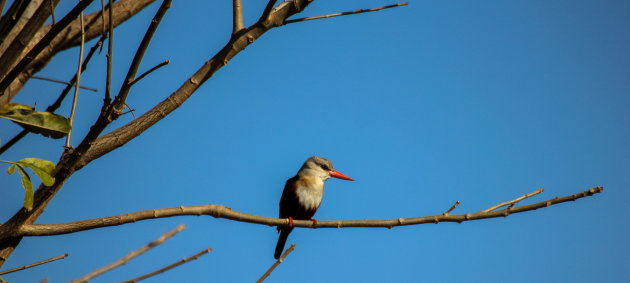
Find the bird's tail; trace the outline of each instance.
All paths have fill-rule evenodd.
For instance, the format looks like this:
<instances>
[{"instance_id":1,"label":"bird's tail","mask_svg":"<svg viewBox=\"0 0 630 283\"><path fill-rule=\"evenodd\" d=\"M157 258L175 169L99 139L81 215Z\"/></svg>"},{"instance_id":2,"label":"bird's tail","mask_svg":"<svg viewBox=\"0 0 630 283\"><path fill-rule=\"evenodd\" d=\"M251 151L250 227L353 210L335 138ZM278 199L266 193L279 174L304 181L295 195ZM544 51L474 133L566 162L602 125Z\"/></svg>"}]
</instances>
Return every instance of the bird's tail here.
<instances>
[{"instance_id":1,"label":"bird's tail","mask_svg":"<svg viewBox=\"0 0 630 283\"><path fill-rule=\"evenodd\" d=\"M280 230L280 234L276 247L275 251L274 256L275 259L279 259L284 249L288 236L293 229L294 228L285 228Z\"/></svg>"}]
</instances>

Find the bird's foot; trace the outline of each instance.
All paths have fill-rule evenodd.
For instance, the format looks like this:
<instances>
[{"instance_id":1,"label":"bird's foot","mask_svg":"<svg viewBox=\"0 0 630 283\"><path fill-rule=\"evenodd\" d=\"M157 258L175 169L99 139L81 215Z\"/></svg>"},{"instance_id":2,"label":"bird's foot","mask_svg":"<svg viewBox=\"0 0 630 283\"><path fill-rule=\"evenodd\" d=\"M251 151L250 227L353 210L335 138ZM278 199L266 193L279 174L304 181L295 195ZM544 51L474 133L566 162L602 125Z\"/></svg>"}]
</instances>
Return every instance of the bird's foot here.
<instances>
[{"instance_id":1,"label":"bird's foot","mask_svg":"<svg viewBox=\"0 0 630 283\"><path fill-rule=\"evenodd\" d=\"M293 227L293 218L292 217L288 217L289 223L289 227Z\"/></svg>"},{"instance_id":2,"label":"bird's foot","mask_svg":"<svg viewBox=\"0 0 630 283\"><path fill-rule=\"evenodd\" d=\"M317 225L318 222L319 221L313 218L309 219L314 222L312 223L315 225Z\"/></svg>"}]
</instances>

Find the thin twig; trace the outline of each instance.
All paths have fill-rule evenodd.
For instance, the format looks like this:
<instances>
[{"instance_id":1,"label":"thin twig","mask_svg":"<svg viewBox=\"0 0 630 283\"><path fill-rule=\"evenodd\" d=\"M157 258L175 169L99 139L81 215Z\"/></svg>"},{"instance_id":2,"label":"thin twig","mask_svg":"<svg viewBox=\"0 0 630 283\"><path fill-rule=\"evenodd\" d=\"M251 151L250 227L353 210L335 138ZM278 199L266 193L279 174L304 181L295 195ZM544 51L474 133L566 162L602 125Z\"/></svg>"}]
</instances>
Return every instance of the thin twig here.
<instances>
[{"instance_id":1,"label":"thin twig","mask_svg":"<svg viewBox=\"0 0 630 283\"><path fill-rule=\"evenodd\" d=\"M458 199L447 211L442 214L442 215L446 215L445 216L450 214L450 212L454 210L460 203L460 202Z\"/></svg>"},{"instance_id":2,"label":"thin twig","mask_svg":"<svg viewBox=\"0 0 630 283\"><path fill-rule=\"evenodd\" d=\"M273 265L259 278L256 283L259 283L264 281L279 264L283 262L284 258L286 258L294 249L296 245L294 244L292 244L282 255L279 259L275 261Z\"/></svg>"},{"instance_id":3,"label":"thin twig","mask_svg":"<svg viewBox=\"0 0 630 283\"><path fill-rule=\"evenodd\" d=\"M2 271L1 270L0 275L2 275L22 270L26 269L40 265L54 261L58 260L63 259L68 256L68 253L65 253L65 254L51 258L38 262L26 265L8 270Z\"/></svg>"},{"instance_id":4,"label":"thin twig","mask_svg":"<svg viewBox=\"0 0 630 283\"><path fill-rule=\"evenodd\" d=\"M155 32L166 12L171 6L172 0L164 0L150 24L136 52L124 81L119 92L114 101L114 110L118 111L118 114L122 113L122 110L133 81L135 77L142 59Z\"/></svg>"},{"instance_id":5,"label":"thin twig","mask_svg":"<svg viewBox=\"0 0 630 283\"><path fill-rule=\"evenodd\" d=\"M504 206L509 205L513 205L522 200L541 193L544 191L542 188L539 189L533 192L522 196L513 200L501 203L484 210L480 211L483 212L490 212Z\"/></svg>"},{"instance_id":6,"label":"thin twig","mask_svg":"<svg viewBox=\"0 0 630 283\"><path fill-rule=\"evenodd\" d=\"M166 60L148 70L133 80L130 84L130 86L131 86L137 82L142 79L149 74L158 69L170 63L170 61L168 60Z\"/></svg>"},{"instance_id":7,"label":"thin twig","mask_svg":"<svg viewBox=\"0 0 630 283\"><path fill-rule=\"evenodd\" d=\"M390 5L384 6L376 8L364 9L357 10L331 14L324 15L318 16L307 17L289 20L284 21L284 25L292 23L305 21L312 20L328 18L340 16L355 14L370 12L378 11L380 10L408 5L408 2L403 2L405 3L401 3Z\"/></svg>"},{"instance_id":8,"label":"thin twig","mask_svg":"<svg viewBox=\"0 0 630 283\"><path fill-rule=\"evenodd\" d=\"M161 244L178 233L185 229L185 225L181 224L173 230L162 235L162 236L137 250L129 253L123 257L108 265L98 269L78 279L71 281L71 283L86 282L102 274L112 270L120 266L126 264L130 260Z\"/></svg>"},{"instance_id":9,"label":"thin twig","mask_svg":"<svg viewBox=\"0 0 630 283\"><path fill-rule=\"evenodd\" d=\"M208 253L212 251L212 249L211 248L207 248L196 254L190 257L182 259L174 263L162 268L144 275L137 277L133 279L121 282L122 283L134 283L148 278L164 272L183 264L197 259L203 255Z\"/></svg>"},{"instance_id":10,"label":"thin twig","mask_svg":"<svg viewBox=\"0 0 630 283\"><path fill-rule=\"evenodd\" d=\"M101 0L101 11L103 11L103 13L101 13L102 19L102 32L104 35L106 31L105 20L105 13L104 15L105 7L105 0Z\"/></svg>"},{"instance_id":11,"label":"thin twig","mask_svg":"<svg viewBox=\"0 0 630 283\"><path fill-rule=\"evenodd\" d=\"M198 206L184 206L140 211L121 215L57 224L24 224L17 233L21 236L45 236L65 234L105 227L121 225L145 220L188 215L193 216L207 215L236 221L270 226L289 227L289 219L272 218L243 213L236 211L224 206L211 204ZM563 197L556 197L542 202L494 211L463 214L457 214L424 216L383 220L349 220L317 221L316 225L312 220L293 220L293 226L307 228L377 227L392 228L392 227L444 222L455 222L459 223L467 221L504 217L515 214L547 207L565 202L572 201L603 192L603 187L595 187L585 191ZM0 236L0 243L4 240Z\"/></svg>"},{"instance_id":12,"label":"thin twig","mask_svg":"<svg viewBox=\"0 0 630 283\"><path fill-rule=\"evenodd\" d=\"M104 101L103 105L109 105L111 101L111 79L112 67L113 45L113 38L114 34L113 23L113 10L112 5L113 0L109 0L109 25L108 48L107 58L106 83L106 89Z\"/></svg>"},{"instance_id":13,"label":"thin twig","mask_svg":"<svg viewBox=\"0 0 630 283\"><path fill-rule=\"evenodd\" d=\"M125 102L125 107L129 109L127 112L124 112L120 115L124 115L128 113L131 113L134 119L136 119L136 117L134 113L134 111L137 109L133 109L130 107Z\"/></svg>"},{"instance_id":14,"label":"thin twig","mask_svg":"<svg viewBox=\"0 0 630 283\"><path fill-rule=\"evenodd\" d=\"M233 29L232 34L235 34L244 28L243 23L242 7L242 3L241 0L233 0Z\"/></svg>"},{"instance_id":15,"label":"thin twig","mask_svg":"<svg viewBox=\"0 0 630 283\"><path fill-rule=\"evenodd\" d=\"M72 84L69 82L58 80L50 78L38 76L33 76L30 78L34 79L43 80L57 83L66 85L70 85L70 86L74 85L72 82ZM79 88L95 92L98 92L98 89L88 87L84 86L79 86Z\"/></svg>"},{"instance_id":16,"label":"thin twig","mask_svg":"<svg viewBox=\"0 0 630 283\"><path fill-rule=\"evenodd\" d=\"M82 71L83 62L84 44L85 39L84 20L84 16L82 11L80 15L81 36L80 53L79 57L78 70L76 74L76 81L73 102L71 110L71 114L69 120L70 129L67 135L65 147L68 149L71 147L71 138L74 119L76 110L76 106L78 101L78 97L80 84L80 80Z\"/></svg>"}]
</instances>

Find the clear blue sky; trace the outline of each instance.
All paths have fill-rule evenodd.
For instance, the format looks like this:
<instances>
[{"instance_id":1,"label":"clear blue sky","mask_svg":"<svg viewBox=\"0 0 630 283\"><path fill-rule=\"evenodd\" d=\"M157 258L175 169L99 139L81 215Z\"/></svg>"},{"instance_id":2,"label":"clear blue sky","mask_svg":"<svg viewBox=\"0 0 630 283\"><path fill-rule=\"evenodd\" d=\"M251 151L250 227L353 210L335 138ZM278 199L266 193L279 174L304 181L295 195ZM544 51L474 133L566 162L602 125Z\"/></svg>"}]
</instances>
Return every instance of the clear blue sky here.
<instances>
[{"instance_id":1,"label":"clear blue sky","mask_svg":"<svg viewBox=\"0 0 630 283\"><path fill-rule=\"evenodd\" d=\"M295 251L270 275L269 282L620 282L627 278L630 231L628 201L630 197L630 35L630 2L582 0L532 1L458 1L412 1L408 6L379 12L292 24L267 33L231 61L178 110L133 141L76 173L50 204L37 223L56 223L121 214L140 210L185 205L221 204L246 213L275 217L283 185L311 154L330 158L337 169L358 181L328 180L323 202L315 217L321 220L382 219L440 214L459 199L462 203L453 213L472 213L543 187L546 192L523 203L531 203L603 185L604 194L502 219L382 229L295 229L287 243L297 243ZM141 275L211 246L212 253L146 282L253 282L272 264L277 235L275 228L202 216L161 219L61 236L25 238L2 269L15 267L68 252L67 259L3 277L11 282L68 281L111 262L183 223L187 229L161 246L93 282L119 281ZM231 27L231 1L175 1L156 34L140 70L145 70L168 58L172 63L134 86L127 102L139 115L167 96L227 41ZM156 3L115 31L114 90L118 89L137 45L160 3ZM73 145L82 138L100 109L104 87L105 57L103 52L85 72L81 82L102 91L81 93ZM57 161L63 142L31 134L0 157L10 161L32 156ZM0 221L5 222L19 207L24 196L17 176L0 175ZM54 100L63 86L32 80L14 101L44 108ZM387 5L394 1L315 1L302 15L309 16ZM61 53L40 75L66 80L74 73L78 48ZM255 21L266 1L243 1L247 26ZM1 120L0 137L4 142L20 131L19 127ZM112 125L109 131L134 119L128 114ZM74 2L62 1L57 13L66 12ZM59 112L69 114L68 103Z\"/></svg>"}]
</instances>

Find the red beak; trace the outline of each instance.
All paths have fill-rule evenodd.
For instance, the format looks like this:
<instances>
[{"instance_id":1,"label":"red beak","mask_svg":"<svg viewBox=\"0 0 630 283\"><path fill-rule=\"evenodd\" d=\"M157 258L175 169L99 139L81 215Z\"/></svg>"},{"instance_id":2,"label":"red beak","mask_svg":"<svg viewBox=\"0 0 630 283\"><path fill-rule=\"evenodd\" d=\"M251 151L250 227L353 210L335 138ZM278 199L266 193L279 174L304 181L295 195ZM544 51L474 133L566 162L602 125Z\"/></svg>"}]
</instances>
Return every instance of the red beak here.
<instances>
[{"instance_id":1,"label":"red beak","mask_svg":"<svg viewBox=\"0 0 630 283\"><path fill-rule=\"evenodd\" d=\"M329 172L329 175L332 177L345 180L353 181L355 180L337 171L331 169Z\"/></svg>"}]
</instances>

